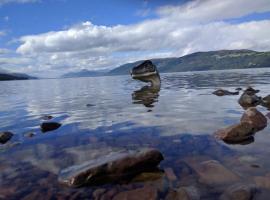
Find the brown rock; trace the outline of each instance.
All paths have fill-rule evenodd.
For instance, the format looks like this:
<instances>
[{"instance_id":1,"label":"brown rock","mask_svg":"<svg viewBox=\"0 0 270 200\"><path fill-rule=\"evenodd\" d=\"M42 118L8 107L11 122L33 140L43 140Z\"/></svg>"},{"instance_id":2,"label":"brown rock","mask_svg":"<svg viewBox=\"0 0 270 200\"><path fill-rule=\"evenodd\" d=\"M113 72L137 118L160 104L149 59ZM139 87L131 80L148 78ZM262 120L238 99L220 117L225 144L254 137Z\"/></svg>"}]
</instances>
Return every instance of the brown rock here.
<instances>
[{"instance_id":1,"label":"brown rock","mask_svg":"<svg viewBox=\"0 0 270 200\"><path fill-rule=\"evenodd\" d=\"M240 179L240 177L219 163L218 161L214 160L208 160L210 161L205 161L197 165L192 166L194 170L195 170L199 177L199 181L204 184L211 185L215 185L230 184Z\"/></svg>"},{"instance_id":2,"label":"brown rock","mask_svg":"<svg viewBox=\"0 0 270 200\"><path fill-rule=\"evenodd\" d=\"M158 198L158 193L157 189L151 186L145 186L145 187L133 190L122 192L121 192L114 197L113 200L157 200Z\"/></svg>"},{"instance_id":3,"label":"brown rock","mask_svg":"<svg viewBox=\"0 0 270 200\"><path fill-rule=\"evenodd\" d=\"M255 178L254 176L254 180L255 182L258 187L263 188L270 189L270 177L268 176L256 176Z\"/></svg>"},{"instance_id":4,"label":"brown rock","mask_svg":"<svg viewBox=\"0 0 270 200\"><path fill-rule=\"evenodd\" d=\"M165 170L164 170L167 177L170 181L174 181L178 179L177 178L172 168L165 168Z\"/></svg>"},{"instance_id":5,"label":"brown rock","mask_svg":"<svg viewBox=\"0 0 270 200\"><path fill-rule=\"evenodd\" d=\"M245 108L252 107L259 105L261 102L261 97L259 97L254 93L250 92L246 92L246 90L241 96L238 101L238 102L241 106Z\"/></svg>"},{"instance_id":6,"label":"brown rock","mask_svg":"<svg viewBox=\"0 0 270 200\"><path fill-rule=\"evenodd\" d=\"M54 122L45 122L41 124L41 128L42 132L46 132L51 131L58 129L61 125L60 123Z\"/></svg>"},{"instance_id":7,"label":"brown rock","mask_svg":"<svg viewBox=\"0 0 270 200\"><path fill-rule=\"evenodd\" d=\"M165 198L165 200L199 200L200 198L200 194L197 188L193 187L194 186L190 186L188 187L181 187L178 189L174 190L170 190Z\"/></svg>"},{"instance_id":8,"label":"brown rock","mask_svg":"<svg viewBox=\"0 0 270 200\"><path fill-rule=\"evenodd\" d=\"M239 95L239 91L233 92L228 91L228 90L219 89L213 92L213 94L217 96L234 95Z\"/></svg>"},{"instance_id":9,"label":"brown rock","mask_svg":"<svg viewBox=\"0 0 270 200\"><path fill-rule=\"evenodd\" d=\"M7 131L5 132L0 132L0 143L3 144L4 144L8 141L13 137L13 133Z\"/></svg>"},{"instance_id":10,"label":"brown rock","mask_svg":"<svg viewBox=\"0 0 270 200\"><path fill-rule=\"evenodd\" d=\"M116 152L112 153L100 158L92 160L86 163L80 164L82 165L73 166L67 169L61 171L59 175L59 181L69 186L76 187L87 185L95 185L102 184L119 181L128 177L136 175L151 169L156 168L159 163L164 159L162 155L158 150L152 149L141 151L132 151Z\"/></svg>"},{"instance_id":11,"label":"brown rock","mask_svg":"<svg viewBox=\"0 0 270 200\"><path fill-rule=\"evenodd\" d=\"M219 139L221 139L225 141L226 142L232 143L237 142L241 142L246 140L250 138L255 132L256 131L253 126L249 123L238 123L240 124L233 125L223 129L218 130L214 135Z\"/></svg>"},{"instance_id":12,"label":"brown rock","mask_svg":"<svg viewBox=\"0 0 270 200\"><path fill-rule=\"evenodd\" d=\"M249 200L253 199L257 191L256 186L254 185L247 184L243 184L239 183L241 184L235 184L226 189L225 192L221 195L220 200Z\"/></svg>"},{"instance_id":13,"label":"brown rock","mask_svg":"<svg viewBox=\"0 0 270 200\"><path fill-rule=\"evenodd\" d=\"M241 119L241 123L247 123L251 124L256 131L258 131L264 129L267 125L267 118L260 112L254 107L251 107L246 110Z\"/></svg>"}]
</instances>

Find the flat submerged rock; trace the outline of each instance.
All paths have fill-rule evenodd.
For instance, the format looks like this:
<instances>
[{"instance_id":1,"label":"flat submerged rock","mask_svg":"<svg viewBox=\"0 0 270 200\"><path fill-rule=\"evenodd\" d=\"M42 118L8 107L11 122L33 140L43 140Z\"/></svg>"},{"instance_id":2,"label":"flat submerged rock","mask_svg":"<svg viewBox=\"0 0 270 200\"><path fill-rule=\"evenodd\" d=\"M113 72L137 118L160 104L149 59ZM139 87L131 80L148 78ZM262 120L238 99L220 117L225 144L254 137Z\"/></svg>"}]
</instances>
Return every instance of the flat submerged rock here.
<instances>
[{"instance_id":1,"label":"flat submerged rock","mask_svg":"<svg viewBox=\"0 0 270 200\"><path fill-rule=\"evenodd\" d=\"M116 182L121 181L121 180L130 176L134 176L142 172L150 170L156 168L160 162L164 159L162 155L158 150L152 149L149 149L141 151L129 151L113 152L105 156L95 159L91 160L80 165L75 165L68 168L60 171L59 176L59 182L68 186L75 187L79 187L87 185L97 185Z\"/></svg>"}]
</instances>

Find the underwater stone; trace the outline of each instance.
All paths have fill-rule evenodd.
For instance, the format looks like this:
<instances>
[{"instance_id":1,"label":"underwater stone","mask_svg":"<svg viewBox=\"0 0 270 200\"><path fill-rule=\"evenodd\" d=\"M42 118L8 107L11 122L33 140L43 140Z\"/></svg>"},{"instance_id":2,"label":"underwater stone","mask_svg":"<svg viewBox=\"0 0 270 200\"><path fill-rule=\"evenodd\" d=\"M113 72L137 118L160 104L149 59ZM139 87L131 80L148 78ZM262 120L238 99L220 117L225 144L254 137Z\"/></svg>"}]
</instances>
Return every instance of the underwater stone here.
<instances>
[{"instance_id":1,"label":"underwater stone","mask_svg":"<svg viewBox=\"0 0 270 200\"><path fill-rule=\"evenodd\" d=\"M70 167L61 171L59 175L59 181L62 183L72 187L78 187L88 185L98 185L107 183L120 181L120 180L130 176L134 176L140 173L157 167L158 164L164 159L162 155L158 150L152 149L140 151L131 151L115 152L99 158L91 160L83 164Z\"/></svg>"}]
</instances>

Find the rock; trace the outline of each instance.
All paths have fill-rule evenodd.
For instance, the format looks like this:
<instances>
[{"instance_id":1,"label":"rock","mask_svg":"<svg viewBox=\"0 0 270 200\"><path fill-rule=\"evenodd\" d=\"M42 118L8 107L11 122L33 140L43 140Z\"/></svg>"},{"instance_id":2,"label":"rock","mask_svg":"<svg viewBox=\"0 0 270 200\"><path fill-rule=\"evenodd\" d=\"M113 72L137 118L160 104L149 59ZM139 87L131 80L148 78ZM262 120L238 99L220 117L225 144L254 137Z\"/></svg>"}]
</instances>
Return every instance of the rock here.
<instances>
[{"instance_id":1,"label":"rock","mask_svg":"<svg viewBox=\"0 0 270 200\"><path fill-rule=\"evenodd\" d=\"M141 182L154 181L158 180L162 178L164 174L164 171L163 173L160 169L159 171L153 172L145 172L141 173L133 178L131 182Z\"/></svg>"},{"instance_id":2,"label":"rock","mask_svg":"<svg viewBox=\"0 0 270 200\"><path fill-rule=\"evenodd\" d=\"M267 108L270 108L270 95L267 96L263 98L262 97L261 105Z\"/></svg>"},{"instance_id":3,"label":"rock","mask_svg":"<svg viewBox=\"0 0 270 200\"><path fill-rule=\"evenodd\" d=\"M244 92L250 95L253 95L259 92L260 92L260 90L256 90L250 86L248 87L247 88Z\"/></svg>"},{"instance_id":4,"label":"rock","mask_svg":"<svg viewBox=\"0 0 270 200\"><path fill-rule=\"evenodd\" d=\"M251 137L256 131L252 125L252 124L243 122L235 125L230 126L226 128L218 130L218 131L214 134L217 138L229 143L236 143L245 141L250 139Z\"/></svg>"},{"instance_id":5,"label":"rock","mask_svg":"<svg viewBox=\"0 0 270 200\"><path fill-rule=\"evenodd\" d=\"M86 104L86 107L92 107L96 105L93 104Z\"/></svg>"},{"instance_id":6,"label":"rock","mask_svg":"<svg viewBox=\"0 0 270 200\"><path fill-rule=\"evenodd\" d=\"M174 190L170 190L165 198L165 200L199 200L200 198L200 194L197 188L193 187L194 186L190 186L188 187L181 187L178 189Z\"/></svg>"},{"instance_id":7,"label":"rock","mask_svg":"<svg viewBox=\"0 0 270 200\"><path fill-rule=\"evenodd\" d=\"M104 194L106 191L106 189L102 188L98 189L96 189L93 193L92 195L94 199L99 200L102 194Z\"/></svg>"},{"instance_id":8,"label":"rock","mask_svg":"<svg viewBox=\"0 0 270 200\"><path fill-rule=\"evenodd\" d=\"M64 184L74 187L78 187L88 185L97 185L114 182L118 182L124 179L129 178L129 179L143 172L156 168L159 163L164 159L162 155L158 150L152 149L140 151L129 151L115 152L99 158L98 159L94 159L80 165L70 167L66 169L61 171L59 175L59 181Z\"/></svg>"},{"instance_id":9,"label":"rock","mask_svg":"<svg viewBox=\"0 0 270 200\"><path fill-rule=\"evenodd\" d=\"M268 176L257 176L253 178L255 179L254 180L256 184L259 188L263 188L270 189L270 177Z\"/></svg>"},{"instance_id":10,"label":"rock","mask_svg":"<svg viewBox=\"0 0 270 200\"><path fill-rule=\"evenodd\" d=\"M54 122L45 122L41 124L41 128L42 132L46 132L51 131L58 129L61 125L60 123Z\"/></svg>"},{"instance_id":11,"label":"rock","mask_svg":"<svg viewBox=\"0 0 270 200\"><path fill-rule=\"evenodd\" d=\"M234 90L238 91L241 91L242 89L243 88L239 87Z\"/></svg>"},{"instance_id":12,"label":"rock","mask_svg":"<svg viewBox=\"0 0 270 200\"><path fill-rule=\"evenodd\" d=\"M25 137L29 137L30 138L35 136L35 133L33 132L29 132L24 134Z\"/></svg>"},{"instance_id":13,"label":"rock","mask_svg":"<svg viewBox=\"0 0 270 200\"><path fill-rule=\"evenodd\" d=\"M213 92L213 94L217 96L232 95L239 95L239 91L233 92L228 91L228 90L219 89Z\"/></svg>"},{"instance_id":14,"label":"rock","mask_svg":"<svg viewBox=\"0 0 270 200\"><path fill-rule=\"evenodd\" d=\"M247 184L243 184L239 183L241 184L235 184L227 188L222 195L221 194L220 200L249 200L253 199L257 191L256 187L255 185Z\"/></svg>"},{"instance_id":15,"label":"rock","mask_svg":"<svg viewBox=\"0 0 270 200\"><path fill-rule=\"evenodd\" d=\"M13 137L13 133L6 131L4 132L0 132L0 143L3 144L4 144L8 141Z\"/></svg>"},{"instance_id":16,"label":"rock","mask_svg":"<svg viewBox=\"0 0 270 200\"><path fill-rule=\"evenodd\" d=\"M177 178L172 168L165 168L165 170L164 170L167 177L170 181L174 181L178 179Z\"/></svg>"},{"instance_id":17,"label":"rock","mask_svg":"<svg viewBox=\"0 0 270 200\"><path fill-rule=\"evenodd\" d=\"M256 130L254 131L259 131L263 129L267 126L267 118L260 112L254 107L251 107L246 110L241 119L241 123L248 123Z\"/></svg>"},{"instance_id":18,"label":"rock","mask_svg":"<svg viewBox=\"0 0 270 200\"><path fill-rule=\"evenodd\" d=\"M254 94L249 92L249 93L245 91L241 96L238 101L238 102L242 107L246 108L250 107L254 107L260 104L261 102L261 97L258 97L254 92Z\"/></svg>"},{"instance_id":19,"label":"rock","mask_svg":"<svg viewBox=\"0 0 270 200\"><path fill-rule=\"evenodd\" d=\"M211 160L202 162L198 165L194 165L192 166L194 170L195 170L199 177L199 182L200 182L207 185L214 185L231 184L234 182L238 181L240 178L240 177L219 163L218 161L214 160Z\"/></svg>"},{"instance_id":20,"label":"rock","mask_svg":"<svg viewBox=\"0 0 270 200\"><path fill-rule=\"evenodd\" d=\"M50 115L49 115L45 115L40 119L45 120L50 120L54 117Z\"/></svg>"},{"instance_id":21,"label":"rock","mask_svg":"<svg viewBox=\"0 0 270 200\"><path fill-rule=\"evenodd\" d=\"M114 196L113 200L158 200L158 193L157 189L152 186L145 186L142 188L136 189L128 191L121 192L115 196Z\"/></svg>"}]
</instances>

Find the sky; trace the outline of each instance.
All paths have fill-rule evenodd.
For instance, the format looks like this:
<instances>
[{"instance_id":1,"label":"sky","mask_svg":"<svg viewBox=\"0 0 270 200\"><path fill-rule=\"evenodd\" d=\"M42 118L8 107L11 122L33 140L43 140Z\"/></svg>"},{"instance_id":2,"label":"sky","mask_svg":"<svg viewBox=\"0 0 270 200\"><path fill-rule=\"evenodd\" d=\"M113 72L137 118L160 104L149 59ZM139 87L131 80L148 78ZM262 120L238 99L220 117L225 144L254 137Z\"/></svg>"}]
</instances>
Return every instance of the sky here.
<instances>
[{"instance_id":1,"label":"sky","mask_svg":"<svg viewBox=\"0 0 270 200\"><path fill-rule=\"evenodd\" d=\"M122 64L139 60L168 57L178 57L199 51L206 51L226 49L249 49L259 51L270 51L270 0L162 0L50 0L0 0L0 70L19 72L41 77L56 77L69 72L79 71L83 69L94 70L107 70L117 67Z\"/></svg>"}]
</instances>

